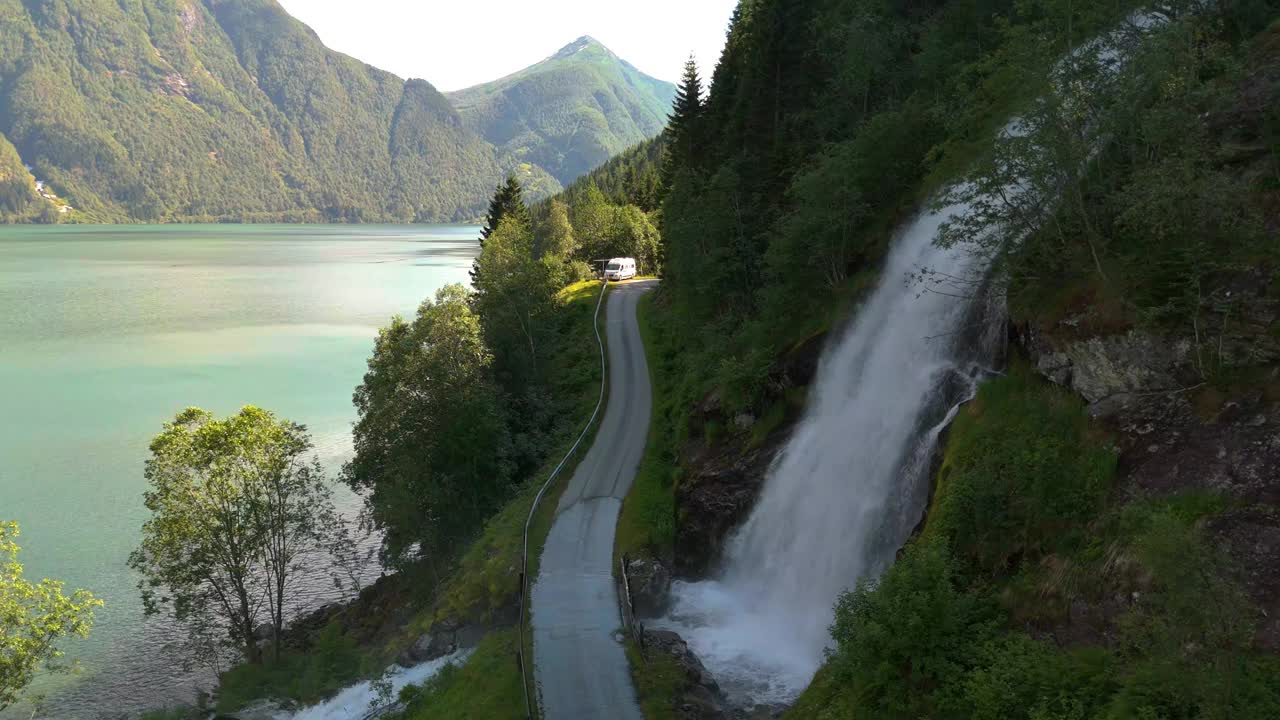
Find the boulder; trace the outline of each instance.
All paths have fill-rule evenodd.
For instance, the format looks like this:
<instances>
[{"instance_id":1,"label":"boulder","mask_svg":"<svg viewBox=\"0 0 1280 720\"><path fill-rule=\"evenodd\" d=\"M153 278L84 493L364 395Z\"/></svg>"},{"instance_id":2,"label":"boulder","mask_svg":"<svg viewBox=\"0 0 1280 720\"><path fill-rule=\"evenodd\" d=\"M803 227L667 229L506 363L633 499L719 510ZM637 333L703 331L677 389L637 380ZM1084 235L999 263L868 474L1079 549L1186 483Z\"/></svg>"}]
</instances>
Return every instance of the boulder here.
<instances>
[{"instance_id":1,"label":"boulder","mask_svg":"<svg viewBox=\"0 0 1280 720\"><path fill-rule=\"evenodd\" d=\"M660 562L651 558L629 559L627 566L628 580L637 617L648 618L661 616L668 608L671 583L670 571Z\"/></svg>"},{"instance_id":2,"label":"boulder","mask_svg":"<svg viewBox=\"0 0 1280 720\"><path fill-rule=\"evenodd\" d=\"M444 628L440 628L422 635L412 644L398 655L396 659L396 664L402 667L407 668L431 661L450 654L457 650L456 631Z\"/></svg>"},{"instance_id":3,"label":"boulder","mask_svg":"<svg viewBox=\"0 0 1280 720\"><path fill-rule=\"evenodd\" d=\"M480 625L459 623L450 619L434 622L431 631L422 635L398 655L395 662L399 666L408 668L449 655L461 649L472 648L479 644L487 632L487 628Z\"/></svg>"},{"instance_id":4,"label":"boulder","mask_svg":"<svg viewBox=\"0 0 1280 720\"><path fill-rule=\"evenodd\" d=\"M1039 372L1053 382L1071 388L1091 404L1098 404L1113 397L1180 388L1193 345L1185 340L1177 340L1135 330L1123 334L1051 341L1039 333L1031 332L1029 347Z\"/></svg>"},{"instance_id":5,"label":"boulder","mask_svg":"<svg viewBox=\"0 0 1280 720\"><path fill-rule=\"evenodd\" d=\"M678 633L664 630L644 630L645 650L649 655L664 654L674 659L684 672L684 681L678 695L673 700L677 716L683 720L729 720L731 716L724 695L716 681Z\"/></svg>"}]
</instances>

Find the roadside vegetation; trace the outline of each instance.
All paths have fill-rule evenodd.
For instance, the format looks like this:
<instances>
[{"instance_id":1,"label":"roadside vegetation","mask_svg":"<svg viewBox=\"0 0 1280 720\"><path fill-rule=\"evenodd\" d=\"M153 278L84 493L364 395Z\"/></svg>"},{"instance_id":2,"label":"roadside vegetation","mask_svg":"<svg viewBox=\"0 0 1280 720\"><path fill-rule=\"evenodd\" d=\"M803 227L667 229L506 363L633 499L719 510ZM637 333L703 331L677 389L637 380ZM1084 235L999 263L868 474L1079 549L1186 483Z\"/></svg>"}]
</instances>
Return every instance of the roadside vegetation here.
<instances>
[{"instance_id":1,"label":"roadside vegetation","mask_svg":"<svg viewBox=\"0 0 1280 720\"><path fill-rule=\"evenodd\" d=\"M397 319L381 333L365 383L357 391L357 455L344 471L344 480L367 490L370 517L384 532L383 559L398 573L364 592L352 607L371 618L341 614L299 647L287 648L278 661L242 664L221 676L217 708L226 713L265 696L312 704L359 680L378 675L405 648L442 621L494 628L457 674L484 676L485 682L456 684L447 697L476 693L468 701L481 708L523 708L524 700L514 654L515 628L508 628L518 598L524 524L537 491L580 433L599 396L601 374L593 323L602 284L592 280L562 284L576 272L571 262L546 253L535 260L517 183L501 187L494 204L497 215L512 216L487 227L482 254L475 267L477 295L453 286L424 303L413 323ZM558 495L590 441L590 435L545 496L530 531L530 577L536 576L538 554L551 524ZM464 446L487 454L481 459L458 451ZM432 431L437 416L450 425ZM471 403L464 413L449 410Z\"/></svg>"},{"instance_id":2,"label":"roadside vegetation","mask_svg":"<svg viewBox=\"0 0 1280 720\"><path fill-rule=\"evenodd\" d=\"M400 693L399 700L405 704L405 710L386 717L392 720L523 720L527 717L521 677L514 669L514 658L517 647L517 632L512 628L491 633L483 640L464 664L447 666L424 685L408 687Z\"/></svg>"},{"instance_id":3,"label":"roadside vegetation","mask_svg":"<svg viewBox=\"0 0 1280 720\"><path fill-rule=\"evenodd\" d=\"M837 646L828 663L787 717L834 718L867 715L886 718L958 717L981 718L1266 718L1280 713L1280 662L1252 648L1250 626L1257 614L1233 578L1235 569L1204 535L1203 521L1225 508L1225 499L1201 492L1131 502L1110 492L1115 458L1107 436L1088 420L1081 401L1037 376L1031 368L1017 363L1006 375L987 383L955 422L938 482L937 498L924 530L877 583L864 583L840 600L832 630ZM1081 603L1108 614L1091 633L1063 635Z\"/></svg>"},{"instance_id":4,"label":"roadside vegetation","mask_svg":"<svg viewBox=\"0 0 1280 720\"><path fill-rule=\"evenodd\" d=\"M673 407L669 402L673 368L681 349L673 344L669 326L672 320L665 316L662 308L655 306L655 293L649 293L639 301L637 312L653 389L653 412L644 454L633 485L623 504L615 535L615 553L633 556L648 554L660 559L668 559L672 553L677 519L674 492L677 480L675 450L678 440L673 433L672 417L685 409Z\"/></svg>"},{"instance_id":5,"label":"roadside vegetation","mask_svg":"<svg viewBox=\"0 0 1280 720\"><path fill-rule=\"evenodd\" d=\"M632 639L628 638L626 652L642 713L646 720L674 720L678 717L673 700L684 690L687 682L686 671L672 656L664 653L643 653Z\"/></svg>"}]
</instances>

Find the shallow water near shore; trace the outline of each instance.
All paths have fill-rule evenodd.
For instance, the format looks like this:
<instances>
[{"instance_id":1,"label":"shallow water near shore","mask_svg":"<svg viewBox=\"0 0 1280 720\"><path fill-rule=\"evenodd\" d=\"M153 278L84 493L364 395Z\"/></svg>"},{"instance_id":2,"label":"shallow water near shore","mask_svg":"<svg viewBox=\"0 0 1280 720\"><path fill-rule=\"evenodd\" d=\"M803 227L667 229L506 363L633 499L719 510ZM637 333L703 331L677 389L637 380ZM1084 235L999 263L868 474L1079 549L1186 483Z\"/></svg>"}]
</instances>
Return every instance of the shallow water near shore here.
<instances>
[{"instance_id":1,"label":"shallow water near shore","mask_svg":"<svg viewBox=\"0 0 1280 720\"><path fill-rule=\"evenodd\" d=\"M163 622L144 621L134 578L125 565L145 517L143 468L149 440L178 410L194 404L224 415L252 403L309 426L321 461L333 472L350 455L351 394L362 378L377 330L395 314L411 315L419 303L447 283L467 283L479 229L467 226L224 226L0 227L0 518L21 523L21 557L28 579L65 579L68 589L87 588L106 601L89 640L66 643L69 658L83 665L80 674L43 681L37 690L47 695L46 716L68 720L135 715L143 709L188 702L210 685L209 672L184 670L173 644L177 637ZM301 589L302 605L313 608L335 597L328 576L314 579ZM350 512L359 500L340 489L339 502ZM13 708L0 718L27 718L31 709Z\"/></svg>"}]
</instances>

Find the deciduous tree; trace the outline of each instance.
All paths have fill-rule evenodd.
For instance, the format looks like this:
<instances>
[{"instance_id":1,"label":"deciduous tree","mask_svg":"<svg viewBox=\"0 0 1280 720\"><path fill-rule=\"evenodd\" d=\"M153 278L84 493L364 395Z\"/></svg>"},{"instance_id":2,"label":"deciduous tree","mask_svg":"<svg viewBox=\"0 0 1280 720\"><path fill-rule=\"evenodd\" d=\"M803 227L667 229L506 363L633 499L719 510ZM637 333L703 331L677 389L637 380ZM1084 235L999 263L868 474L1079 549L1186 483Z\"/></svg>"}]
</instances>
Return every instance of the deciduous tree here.
<instances>
[{"instance_id":1,"label":"deciduous tree","mask_svg":"<svg viewBox=\"0 0 1280 720\"><path fill-rule=\"evenodd\" d=\"M223 420L200 408L185 409L152 441L145 473L150 486L143 498L152 515L144 524L142 544L130 555L130 566L144 576L139 585L147 614L156 614L167 608L190 632L193 648L207 648L209 637L224 629L231 643L253 663L262 660L256 628L265 609L273 624L276 652L290 590L305 555L320 555L331 545L325 540L338 523L325 477L316 460L304 457L313 448L305 428L251 405Z\"/></svg>"},{"instance_id":2,"label":"deciduous tree","mask_svg":"<svg viewBox=\"0 0 1280 720\"><path fill-rule=\"evenodd\" d=\"M511 478L510 442L492 374L493 356L485 343L471 294L461 285L450 285L438 291L433 301L424 301L412 323L398 317L380 332L364 379L353 396L359 418L354 428L355 457L344 467L344 481L365 495L372 519L384 532L384 558L393 563L413 560L420 550L432 567L488 515L504 495ZM503 235L497 232L486 245L486 254L504 246ZM485 266L486 278L501 276L493 266Z\"/></svg>"},{"instance_id":3,"label":"deciduous tree","mask_svg":"<svg viewBox=\"0 0 1280 720\"><path fill-rule=\"evenodd\" d=\"M40 669L58 671L67 669L59 661L63 654L56 644L66 637L87 637L93 622L94 612L103 603L87 591L78 590L69 597L63 593L63 582L45 579L38 583L32 583L23 577L23 567L18 560L19 547L16 542L19 532L18 523L0 521L0 711L16 702Z\"/></svg>"}]
</instances>

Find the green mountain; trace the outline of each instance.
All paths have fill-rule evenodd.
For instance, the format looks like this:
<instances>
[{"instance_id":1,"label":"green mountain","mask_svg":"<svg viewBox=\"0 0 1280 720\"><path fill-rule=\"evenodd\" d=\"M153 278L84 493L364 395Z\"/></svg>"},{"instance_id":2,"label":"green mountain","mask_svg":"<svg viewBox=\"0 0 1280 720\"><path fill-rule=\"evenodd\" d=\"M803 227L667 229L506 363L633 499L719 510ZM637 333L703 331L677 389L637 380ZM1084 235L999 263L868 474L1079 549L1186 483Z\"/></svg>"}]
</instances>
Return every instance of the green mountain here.
<instances>
[{"instance_id":1,"label":"green mountain","mask_svg":"<svg viewBox=\"0 0 1280 720\"><path fill-rule=\"evenodd\" d=\"M464 124L494 144L501 153L547 170L564 186L624 150L663 131L674 94L675 86L643 74L591 37L581 37L542 62L500 80L447 94L464 119Z\"/></svg>"},{"instance_id":2,"label":"green mountain","mask_svg":"<svg viewBox=\"0 0 1280 720\"><path fill-rule=\"evenodd\" d=\"M556 134L529 141L518 156L486 140L473 126L474 113L460 114L446 97L424 80L405 80L325 47L312 30L286 13L274 0L0 0L0 195L0 220L64 219L101 222L230 220L293 221L463 221L481 216L493 189L508 170L519 173L535 198L551 194L576 176L566 169L565 155L584 172L633 140L653 135L661 130L660 85L613 58L614 70L577 60L557 63L556 77L567 83L589 76L607 98L596 104L603 126L584 134L590 141L564 144ZM562 117L564 93L529 93L521 106L526 117ZM609 89L610 78L637 83L636 93ZM540 65L517 76L545 77ZM556 159L549 174L536 158ZM36 181L43 181L47 199L36 194ZM75 211L58 213L64 203ZM582 68L566 75L565 66Z\"/></svg>"}]
</instances>

